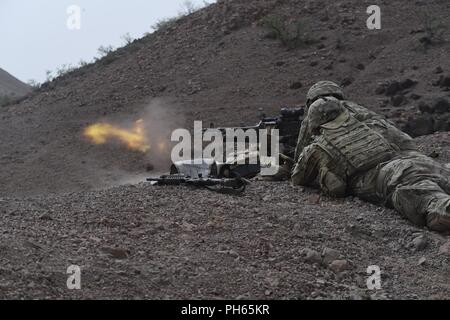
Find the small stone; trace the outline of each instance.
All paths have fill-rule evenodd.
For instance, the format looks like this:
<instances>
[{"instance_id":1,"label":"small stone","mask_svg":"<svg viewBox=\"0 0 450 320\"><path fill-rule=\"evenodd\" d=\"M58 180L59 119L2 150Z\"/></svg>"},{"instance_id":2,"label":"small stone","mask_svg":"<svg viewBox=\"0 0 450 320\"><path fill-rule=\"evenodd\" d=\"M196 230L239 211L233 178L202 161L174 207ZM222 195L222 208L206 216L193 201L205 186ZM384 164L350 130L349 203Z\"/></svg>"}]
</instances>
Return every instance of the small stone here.
<instances>
[{"instance_id":1,"label":"small stone","mask_svg":"<svg viewBox=\"0 0 450 320\"><path fill-rule=\"evenodd\" d=\"M239 257L239 255L236 251L232 250L229 250L228 254L232 257L237 258Z\"/></svg>"},{"instance_id":2,"label":"small stone","mask_svg":"<svg viewBox=\"0 0 450 320\"><path fill-rule=\"evenodd\" d=\"M446 132L450 131L450 113L447 113L443 114L439 114L434 117L434 130L437 131Z\"/></svg>"},{"instance_id":3,"label":"small stone","mask_svg":"<svg viewBox=\"0 0 450 320\"><path fill-rule=\"evenodd\" d=\"M348 78L344 78L341 83L342 87L346 87L350 85L354 82L354 78L350 77L346 77Z\"/></svg>"},{"instance_id":4,"label":"small stone","mask_svg":"<svg viewBox=\"0 0 450 320\"><path fill-rule=\"evenodd\" d=\"M333 68L333 62L331 62L325 66L324 70L332 70Z\"/></svg>"},{"instance_id":5,"label":"small stone","mask_svg":"<svg viewBox=\"0 0 450 320\"><path fill-rule=\"evenodd\" d=\"M316 264L314 263L320 264L322 261L321 255L317 251L309 249L304 249L302 252L302 253L305 257L305 261L310 264Z\"/></svg>"},{"instance_id":6,"label":"small stone","mask_svg":"<svg viewBox=\"0 0 450 320\"><path fill-rule=\"evenodd\" d=\"M424 263L428 260L424 257L423 257L419 259L418 264L420 266L424 264L426 264Z\"/></svg>"},{"instance_id":7,"label":"small stone","mask_svg":"<svg viewBox=\"0 0 450 320\"><path fill-rule=\"evenodd\" d=\"M448 241L439 248L439 254L444 255L450 255L450 241Z\"/></svg>"},{"instance_id":8,"label":"small stone","mask_svg":"<svg viewBox=\"0 0 450 320\"><path fill-rule=\"evenodd\" d=\"M428 156L431 158L436 159L440 157L440 155L437 151L433 150Z\"/></svg>"},{"instance_id":9,"label":"small stone","mask_svg":"<svg viewBox=\"0 0 450 320\"><path fill-rule=\"evenodd\" d=\"M88 239L97 243L100 243L102 240L100 238L93 236L92 236Z\"/></svg>"},{"instance_id":10,"label":"small stone","mask_svg":"<svg viewBox=\"0 0 450 320\"><path fill-rule=\"evenodd\" d=\"M386 84L382 83L384 84L379 84L376 89L375 92L376 94L380 95L385 93L386 91Z\"/></svg>"},{"instance_id":11,"label":"small stone","mask_svg":"<svg viewBox=\"0 0 450 320\"><path fill-rule=\"evenodd\" d=\"M244 300L248 299L250 295L249 293L245 293L245 294L240 295L235 298L235 300Z\"/></svg>"},{"instance_id":12,"label":"small stone","mask_svg":"<svg viewBox=\"0 0 450 320\"><path fill-rule=\"evenodd\" d=\"M46 213L44 214L42 214L39 218L40 220L49 221L53 220L53 218L49 215L51 214Z\"/></svg>"},{"instance_id":13,"label":"small stone","mask_svg":"<svg viewBox=\"0 0 450 320\"><path fill-rule=\"evenodd\" d=\"M359 70L365 70L365 68L364 64L360 63L355 67Z\"/></svg>"},{"instance_id":14,"label":"small stone","mask_svg":"<svg viewBox=\"0 0 450 320\"><path fill-rule=\"evenodd\" d=\"M334 260L330 265L329 267L332 271L336 273L340 273L345 271L349 269L349 264L347 260Z\"/></svg>"},{"instance_id":15,"label":"small stone","mask_svg":"<svg viewBox=\"0 0 450 320\"><path fill-rule=\"evenodd\" d=\"M391 82L387 84L385 93L389 96L393 96L394 95L401 90L401 89L400 85L398 81L391 81Z\"/></svg>"},{"instance_id":16,"label":"small stone","mask_svg":"<svg viewBox=\"0 0 450 320\"><path fill-rule=\"evenodd\" d=\"M439 80L438 81L438 85L441 87L450 87L450 75L446 75L448 76L441 76Z\"/></svg>"},{"instance_id":17,"label":"small stone","mask_svg":"<svg viewBox=\"0 0 450 320\"><path fill-rule=\"evenodd\" d=\"M391 101L393 106L397 107L401 105L405 101L405 97L402 95L394 95L396 96L392 97Z\"/></svg>"},{"instance_id":18,"label":"small stone","mask_svg":"<svg viewBox=\"0 0 450 320\"><path fill-rule=\"evenodd\" d=\"M340 254L337 250L329 248L324 248L322 255L324 264L327 265L331 263L333 261L338 259L340 255Z\"/></svg>"},{"instance_id":19,"label":"small stone","mask_svg":"<svg viewBox=\"0 0 450 320\"><path fill-rule=\"evenodd\" d=\"M431 106L423 101L421 101L418 106L418 108L421 112L422 113L432 113L432 109Z\"/></svg>"},{"instance_id":20,"label":"small stone","mask_svg":"<svg viewBox=\"0 0 450 320\"><path fill-rule=\"evenodd\" d=\"M439 74L443 73L443 71L442 67L438 66L435 70L436 75L437 74Z\"/></svg>"},{"instance_id":21,"label":"small stone","mask_svg":"<svg viewBox=\"0 0 450 320\"><path fill-rule=\"evenodd\" d=\"M297 90L303 87L303 84L300 82L295 82L290 85L290 89L295 90Z\"/></svg>"},{"instance_id":22,"label":"small stone","mask_svg":"<svg viewBox=\"0 0 450 320\"><path fill-rule=\"evenodd\" d=\"M185 221L181 224L182 229L188 232L190 232L194 231L197 226L193 224L189 223Z\"/></svg>"},{"instance_id":23,"label":"small stone","mask_svg":"<svg viewBox=\"0 0 450 320\"><path fill-rule=\"evenodd\" d=\"M421 43L426 46L428 46L432 44L432 39L428 36L424 36L420 38L419 41Z\"/></svg>"},{"instance_id":24,"label":"small stone","mask_svg":"<svg viewBox=\"0 0 450 320\"><path fill-rule=\"evenodd\" d=\"M434 113L442 114L445 113L450 112L450 104L447 99L443 98L438 98L434 100L432 105L432 109Z\"/></svg>"},{"instance_id":25,"label":"small stone","mask_svg":"<svg viewBox=\"0 0 450 320\"><path fill-rule=\"evenodd\" d=\"M400 85L401 90L405 90L410 88L416 85L417 83L417 81L410 79L406 79L402 81L401 81L399 85Z\"/></svg>"},{"instance_id":26,"label":"small stone","mask_svg":"<svg viewBox=\"0 0 450 320\"><path fill-rule=\"evenodd\" d=\"M312 61L310 64L311 67L314 67L318 65L318 61Z\"/></svg>"},{"instance_id":27,"label":"small stone","mask_svg":"<svg viewBox=\"0 0 450 320\"><path fill-rule=\"evenodd\" d=\"M416 251L420 251L424 250L427 246L428 244L428 240L423 236L419 236L415 238L414 238L412 242L413 245Z\"/></svg>"},{"instance_id":28,"label":"small stone","mask_svg":"<svg viewBox=\"0 0 450 320\"><path fill-rule=\"evenodd\" d=\"M410 96L410 98L414 100L418 100L422 98L422 96L414 93L413 92Z\"/></svg>"},{"instance_id":29,"label":"small stone","mask_svg":"<svg viewBox=\"0 0 450 320\"><path fill-rule=\"evenodd\" d=\"M277 278L269 277L264 280L273 288L278 287L280 283L279 279Z\"/></svg>"}]
</instances>

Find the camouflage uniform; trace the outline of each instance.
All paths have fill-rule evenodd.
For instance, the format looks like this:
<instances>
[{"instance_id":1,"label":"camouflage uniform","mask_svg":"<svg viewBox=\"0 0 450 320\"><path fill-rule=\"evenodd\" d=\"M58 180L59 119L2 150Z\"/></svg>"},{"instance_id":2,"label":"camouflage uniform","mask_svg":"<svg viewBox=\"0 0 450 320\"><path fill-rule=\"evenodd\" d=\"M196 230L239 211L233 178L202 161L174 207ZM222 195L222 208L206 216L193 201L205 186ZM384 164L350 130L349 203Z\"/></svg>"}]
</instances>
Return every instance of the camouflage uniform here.
<instances>
[{"instance_id":1,"label":"camouflage uniform","mask_svg":"<svg viewBox=\"0 0 450 320\"><path fill-rule=\"evenodd\" d=\"M297 161L299 156L305 147L311 143L313 134L309 125L309 112L310 106L314 103L315 105L322 104L326 104L332 101L340 101L343 107L347 110L360 121L366 121L370 119L386 119L382 116L369 110L368 109L353 102L345 100L345 96L341 88L336 84L330 81L321 81L313 86L309 91L307 97L307 114L301 128L298 139L294 160Z\"/></svg>"},{"instance_id":2,"label":"camouflage uniform","mask_svg":"<svg viewBox=\"0 0 450 320\"><path fill-rule=\"evenodd\" d=\"M393 207L412 222L420 226L427 226L431 229L439 231L450 230L450 169L417 152L412 139L383 118L377 117L369 117L364 121L360 121L337 98L327 102L317 101L311 105L308 114L308 129L311 134L316 136L311 144L307 146L298 157L298 161L293 171L292 180L294 184L318 186L326 193L339 197L351 194L368 201Z\"/></svg>"}]
</instances>

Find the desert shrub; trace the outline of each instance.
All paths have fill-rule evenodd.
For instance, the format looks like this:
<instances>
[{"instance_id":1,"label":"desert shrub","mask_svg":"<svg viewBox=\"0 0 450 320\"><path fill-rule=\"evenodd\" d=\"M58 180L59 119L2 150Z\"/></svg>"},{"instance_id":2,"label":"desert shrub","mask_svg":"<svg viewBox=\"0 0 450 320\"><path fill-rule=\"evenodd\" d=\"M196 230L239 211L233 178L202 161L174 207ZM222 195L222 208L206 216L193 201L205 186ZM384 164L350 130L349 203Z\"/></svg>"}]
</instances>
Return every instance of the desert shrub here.
<instances>
[{"instance_id":1,"label":"desert shrub","mask_svg":"<svg viewBox=\"0 0 450 320\"><path fill-rule=\"evenodd\" d=\"M81 68L88 66L90 63L81 59L78 64L78 67Z\"/></svg>"},{"instance_id":2,"label":"desert shrub","mask_svg":"<svg viewBox=\"0 0 450 320\"><path fill-rule=\"evenodd\" d=\"M0 95L0 107L3 107L9 105L12 101L12 99L8 96L4 95Z\"/></svg>"},{"instance_id":3,"label":"desert shrub","mask_svg":"<svg viewBox=\"0 0 450 320\"><path fill-rule=\"evenodd\" d=\"M115 59L116 61L116 57L114 54L114 50L115 50L113 46L109 45L110 46L100 46L97 51L98 51L99 57L94 60L98 61L102 61L100 62L105 65L112 63Z\"/></svg>"},{"instance_id":4,"label":"desert shrub","mask_svg":"<svg viewBox=\"0 0 450 320\"><path fill-rule=\"evenodd\" d=\"M97 51L101 58L105 57L114 51L114 47L110 45L108 46L103 46L103 45L99 47Z\"/></svg>"},{"instance_id":5,"label":"desert shrub","mask_svg":"<svg viewBox=\"0 0 450 320\"><path fill-rule=\"evenodd\" d=\"M65 76L66 75L76 70L78 68L75 66L70 65L72 64L63 64L62 66L57 68L54 72L50 70L46 70L46 79L44 83L48 83L59 77ZM38 84L38 88L37 86L36 89L43 86L41 85L43 84Z\"/></svg>"},{"instance_id":6,"label":"desert shrub","mask_svg":"<svg viewBox=\"0 0 450 320\"><path fill-rule=\"evenodd\" d=\"M158 20L155 24L150 27L155 31L162 30L170 27L174 25L174 23L181 17L177 16L176 17L166 18Z\"/></svg>"},{"instance_id":7,"label":"desert shrub","mask_svg":"<svg viewBox=\"0 0 450 320\"><path fill-rule=\"evenodd\" d=\"M133 43L134 39L133 38L130 34L131 33L127 33L121 37L124 42L125 45L129 45L129 44Z\"/></svg>"},{"instance_id":8,"label":"desert shrub","mask_svg":"<svg viewBox=\"0 0 450 320\"><path fill-rule=\"evenodd\" d=\"M46 70L46 81L44 82L50 82L54 79L53 72L50 70Z\"/></svg>"},{"instance_id":9,"label":"desert shrub","mask_svg":"<svg viewBox=\"0 0 450 320\"><path fill-rule=\"evenodd\" d=\"M421 44L427 49L428 47L439 44L445 41L444 35L447 29L444 23L428 13L425 13L422 17L423 30L425 34L420 39Z\"/></svg>"},{"instance_id":10,"label":"desert shrub","mask_svg":"<svg viewBox=\"0 0 450 320\"><path fill-rule=\"evenodd\" d=\"M75 67L70 64L63 64L61 67L57 68L56 72L56 76L59 77L61 77L68 74L72 72L77 68Z\"/></svg>"},{"instance_id":11,"label":"desert shrub","mask_svg":"<svg viewBox=\"0 0 450 320\"><path fill-rule=\"evenodd\" d=\"M297 48L303 46L312 44L316 42L309 34L306 30L305 26L300 21L293 23L288 23L286 19L282 17L278 16L269 16L264 18L262 22L262 26L268 30L267 38L274 39L281 41L282 45L291 49Z\"/></svg>"},{"instance_id":12,"label":"desert shrub","mask_svg":"<svg viewBox=\"0 0 450 320\"><path fill-rule=\"evenodd\" d=\"M181 11L176 16L168 18L161 19L159 20L153 25L150 27L155 31L162 30L168 28L172 26L180 19L186 16L194 13L201 9L210 5L212 3L205 1L203 1L203 5L195 5L192 1L188 0L185 0L181 6Z\"/></svg>"},{"instance_id":13,"label":"desert shrub","mask_svg":"<svg viewBox=\"0 0 450 320\"><path fill-rule=\"evenodd\" d=\"M41 84L35 80L33 79L31 79L27 81L27 84L33 89L31 90L36 90L40 88Z\"/></svg>"},{"instance_id":14,"label":"desert shrub","mask_svg":"<svg viewBox=\"0 0 450 320\"><path fill-rule=\"evenodd\" d=\"M188 15L193 13L199 10L200 8L199 6L195 5L192 1L188 0L185 0L182 5L182 11L180 14L180 16Z\"/></svg>"}]
</instances>

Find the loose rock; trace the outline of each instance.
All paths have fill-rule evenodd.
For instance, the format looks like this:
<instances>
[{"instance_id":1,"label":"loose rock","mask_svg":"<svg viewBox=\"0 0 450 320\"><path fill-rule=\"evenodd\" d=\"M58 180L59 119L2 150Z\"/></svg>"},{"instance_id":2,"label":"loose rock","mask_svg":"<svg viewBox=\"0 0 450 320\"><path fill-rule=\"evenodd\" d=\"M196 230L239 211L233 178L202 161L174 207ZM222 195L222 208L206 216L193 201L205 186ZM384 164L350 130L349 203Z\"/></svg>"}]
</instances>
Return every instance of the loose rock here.
<instances>
[{"instance_id":1,"label":"loose rock","mask_svg":"<svg viewBox=\"0 0 450 320\"><path fill-rule=\"evenodd\" d=\"M425 236L420 236L413 239L412 243L416 251L420 251L424 250L427 246L428 245L428 241Z\"/></svg>"},{"instance_id":2,"label":"loose rock","mask_svg":"<svg viewBox=\"0 0 450 320\"><path fill-rule=\"evenodd\" d=\"M339 251L329 248L324 248L323 253L322 251L323 263L326 265L330 264L333 261L338 259L340 255Z\"/></svg>"},{"instance_id":3,"label":"loose rock","mask_svg":"<svg viewBox=\"0 0 450 320\"><path fill-rule=\"evenodd\" d=\"M444 255L449 255L450 257L450 241L448 241L439 248L439 254Z\"/></svg>"},{"instance_id":4,"label":"loose rock","mask_svg":"<svg viewBox=\"0 0 450 320\"><path fill-rule=\"evenodd\" d=\"M338 273L344 272L350 268L349 264L347 260L336 260L332 262L329 267L333 272Z\"/></svg>"},{"instance_id":5,"label":"loose rock","mask_svg":"<svg viewBox=\"0 0 450 320\"><path fill-rule=\"evenodd\" d=\"M305 257L305 261L310 264L316 264L314 263L320 264L322 261L321 255L318 252L314 250L308 249L302 250Z\"/></svg>"},{"instance_id":6,"label":"loose rock","mask_svg":"<svg viewBox=\"0 0 450 320\"><path fill-rule=\"evenodd\" d=\"M432 106L432 113L438 113L440 114L450 112L450 104L447 99L443 98L438 98L434 100Z\"/></svg>"}]
</instances>

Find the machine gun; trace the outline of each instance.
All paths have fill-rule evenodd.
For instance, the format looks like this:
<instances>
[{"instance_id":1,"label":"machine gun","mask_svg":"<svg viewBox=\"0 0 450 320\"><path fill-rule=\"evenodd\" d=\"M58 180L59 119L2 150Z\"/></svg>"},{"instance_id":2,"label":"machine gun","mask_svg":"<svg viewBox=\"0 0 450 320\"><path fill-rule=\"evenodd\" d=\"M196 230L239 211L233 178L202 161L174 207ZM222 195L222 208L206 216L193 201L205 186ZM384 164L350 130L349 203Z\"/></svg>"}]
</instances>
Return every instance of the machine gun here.
<instances>
[{"instance_id":1,"label":"machine gun","mask_svg":"<svg viewBox=\"0 0 450 320\"><path fill-rule=\"evenodd\" d=\"M232 156L225 154L225 162L218 162L213 159L200 159L200 163L193 161L181 161L173 163L171 167L171 174L183 174L186 176L205 176L217 178L230 178L241 177L250 179L258 175L261 171L262 165L259 161L259 148L258 150L245 152L244 154L236 154ZM211 124L211 129L219 130L225 138L228 129L245 131L248 130L256 130L265 129L270 132L273 129L278 129L280 137L280 146L278 155L272 155L270 150L268 150L268 156L278 156L280 165L291 165L291 162L295 155L295 151L300 129L303 123L305 110L303 107L299 108L282 108L279 116L275 117L268 117L264 114L262 114L260 122L254 126L243 127L215 128ZM256 152L259 163L253 165L246 160L244 164L236 162L237 156L246 159L251 155L254 156ZM267 145L270 147L270 134L269 132ZM224 144L226 143L224 138Z\"/></svg>"},{"instance_id":2,"label":"machine gun","mask_svg":"<svg viewBox=\"0 0 450 320\"><path fill-rule=\"evenodd\" d=\"M201 187L212 191L224 193L235 193L239 194L245 191L246 187L249 183L249 181L243 178L223 178L219 179L215 178L203 178L200 174L198 178L192 178L183 174L173 174L171 175L164 175L159 178L148 178L147 181L153 183L154 185L169 186L180 186L178 185L187 186Z\"/></svg>"},{"instance_id":3,"label":"machine gun","mask_svg":"<svg viewBox=\"0 0 450 320\"><path fill-rule=\"evenodd\" d=\"M213 128L221 131L225 135L226 129L241 130L246 131L252 129L252 130L269 129L278 129L280 134L280 153L290 158L294 158L298 138L300 130L305 114L305 107L300 107L292 108L286 107L282 107L280 113L280 115L276 117L267 117L263 112L260 121L256 126L220 128Z\"/></svg>"}]
</instances>

